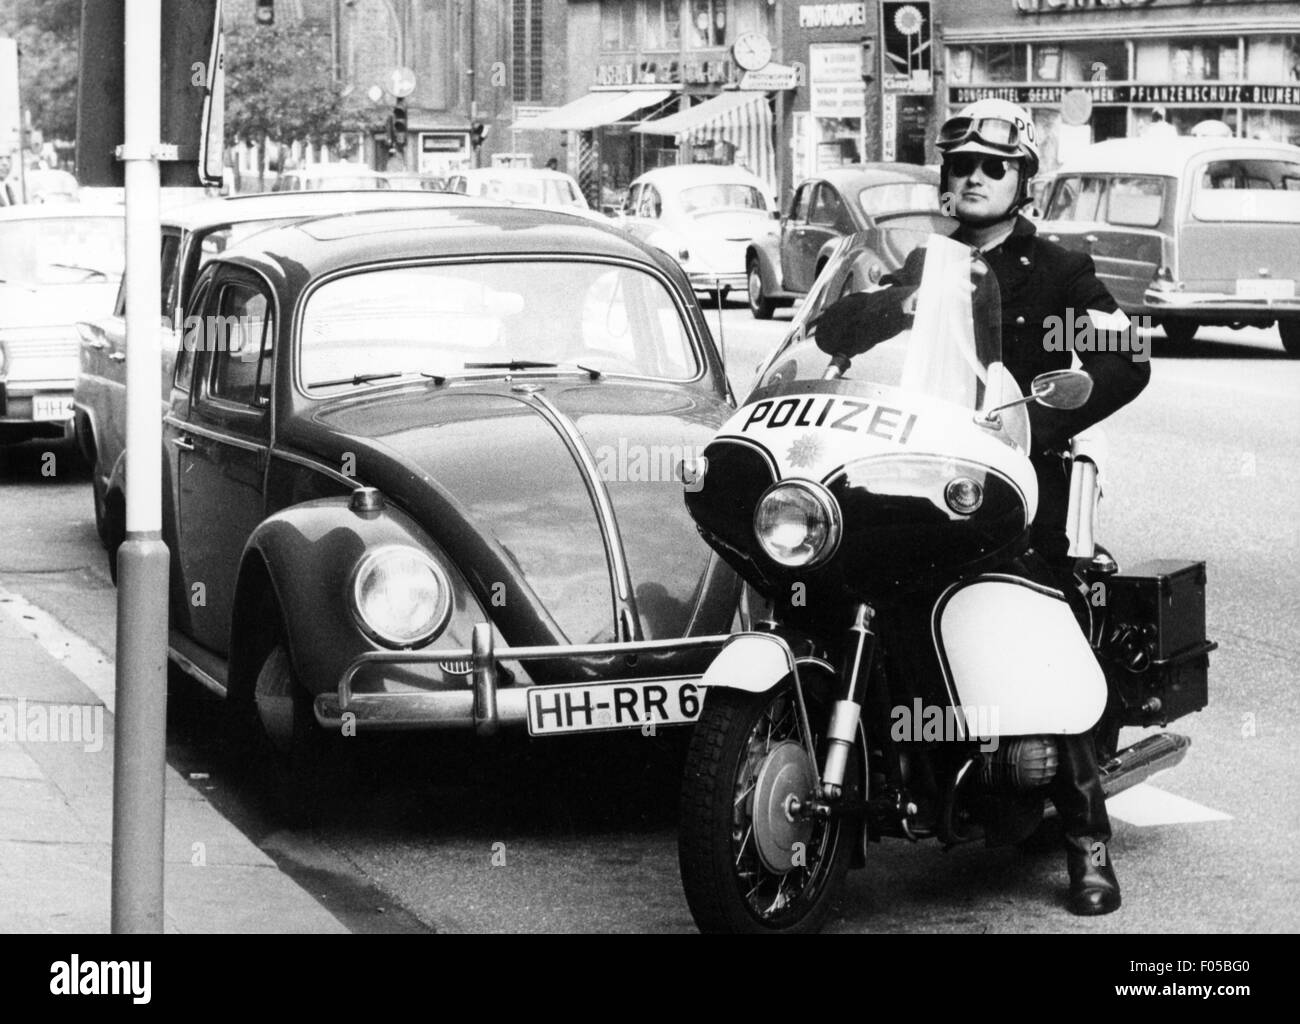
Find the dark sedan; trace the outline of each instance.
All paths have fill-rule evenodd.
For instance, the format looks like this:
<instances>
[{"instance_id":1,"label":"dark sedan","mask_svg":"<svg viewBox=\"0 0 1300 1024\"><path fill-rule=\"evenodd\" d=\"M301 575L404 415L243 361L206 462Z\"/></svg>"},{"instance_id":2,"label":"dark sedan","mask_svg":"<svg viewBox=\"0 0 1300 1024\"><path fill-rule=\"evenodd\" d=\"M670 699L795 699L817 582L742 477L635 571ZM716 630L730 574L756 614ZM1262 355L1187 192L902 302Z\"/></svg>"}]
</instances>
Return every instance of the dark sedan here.
<instances>
[{"instance_id":1,"label":"dark sedan","mask_svg":"<svg viewBox=\"0 0 1300 1024\"><path fill-rule=\"evenodd\" d=\"M746 252L747 294L750 310L757 319L771 319L775 307L791 305L809 291L839 239L860 232L868 232L872 239L861 263L867 270L878 264L877 276L897 268L912 250L932 232L949 233L956 223L940 213L937 169L903 163L875 163L834 170L803 181L796 190L788 214L770 234L753 240Z\"/></svg>"},{"instance_id":2,"label":"dark sedan","mask_svg":"<svg viewBox=\"0 0 1300 1024\"><path fill-rule=\"evenodd\" d=\"M318 784L321 759L348 730L525 727L535 736L609 729L651 729L696 718L699 677L736 612L737 580L699 539L681 500L691 461L734 408L719 358L686 277L671 259L608 229L562 212L471 205L317 219L259 235L214 257L195 281L165 429L164 534L173 555L171 647L174 661L246 710L248 725L267 734L295 801Z\"/></svg>"}]
</instances>

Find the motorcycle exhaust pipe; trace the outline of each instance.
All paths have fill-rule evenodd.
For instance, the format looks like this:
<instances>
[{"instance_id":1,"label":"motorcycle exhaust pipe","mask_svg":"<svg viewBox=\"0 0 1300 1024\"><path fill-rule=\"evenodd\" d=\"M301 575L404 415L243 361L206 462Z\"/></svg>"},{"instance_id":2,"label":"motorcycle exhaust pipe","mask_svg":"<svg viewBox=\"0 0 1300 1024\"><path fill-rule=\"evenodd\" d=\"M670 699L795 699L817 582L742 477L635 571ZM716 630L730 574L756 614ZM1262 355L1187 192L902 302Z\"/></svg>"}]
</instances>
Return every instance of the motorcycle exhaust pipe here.
<instances>
[{"instance_id":1,"label":"motorcycle exhaust pipe","mask_svg":"<svg viewBox=\"0 0 1300 1024\"><path fill-rule=\"evenodd\" d=\"M1171 733L1161 733L1146 738L1120 751L1111 759L1100 767L1100 778L1105 796L1109 798L1142 782L1159 772L1177 765L1183 760L1191 744L1190 737Z\"/></svg>"}]
</instances>

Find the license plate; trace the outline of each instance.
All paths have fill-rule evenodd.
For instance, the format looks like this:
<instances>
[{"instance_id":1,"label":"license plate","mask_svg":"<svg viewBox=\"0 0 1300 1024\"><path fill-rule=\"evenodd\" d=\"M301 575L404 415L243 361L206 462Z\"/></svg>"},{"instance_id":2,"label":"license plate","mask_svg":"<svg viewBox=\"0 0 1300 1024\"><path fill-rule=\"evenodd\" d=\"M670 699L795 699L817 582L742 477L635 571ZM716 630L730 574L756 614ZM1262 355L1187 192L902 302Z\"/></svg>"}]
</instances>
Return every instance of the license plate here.
<instances>
[{"instance_id":1,"label":"license plate","mask_svg":"<svg viewBox=\"0 0 1300 1024\"><path fill-rule=\"evenodd\" d=\"M69 396L34 396L33 401L33 420L40 421L63 421L73 418L73 399Z\"/></svg>"},{"instance_id":2,"label":"license plate","mask_svg":"<svg viewBox=\"0 0 1300 1024\"><path fill-rule=\"evenodd\" d=\"M529 734L535 736L582 732L644 728L650 726L690 723L698 719L703 691L697 680L663 679L620 683L534 687L528 688L527 697Z\"/></svg>"},{"instance_id":3,"label":"license plate","mask_svg":"<svg viewBox=\"0 0 1300 1024\"><path fill-rule=\"evenodd\" d=\"M1252 299L1262 299L1269 300L1294 298L1296 293L1296 284L1294 280L1288 279L1275 279L1258 278L1254 279L1238 279L1236 283L1236 293L1238 297Z\"/></svg>"}]
</instances>

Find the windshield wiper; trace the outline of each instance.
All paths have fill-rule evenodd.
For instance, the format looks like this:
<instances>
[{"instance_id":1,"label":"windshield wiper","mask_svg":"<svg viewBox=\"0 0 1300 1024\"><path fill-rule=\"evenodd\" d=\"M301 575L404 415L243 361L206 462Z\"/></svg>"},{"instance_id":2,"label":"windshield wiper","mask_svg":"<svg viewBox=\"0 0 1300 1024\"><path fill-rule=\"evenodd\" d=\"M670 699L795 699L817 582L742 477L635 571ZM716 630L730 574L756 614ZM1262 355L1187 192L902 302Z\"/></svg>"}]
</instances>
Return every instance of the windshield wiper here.
<instances>
[{"instance_id":1,"label":"windshield wiper","mask_svg":"<svg viewBox=\"0 0 1300 1024\"><path fill-rule=\"evenodd\" d=\"M403 372L395 371L391 372L359 374L354 376L324 381L313 382L306 386L313 388L335 386L346 384L357 385L377 380L394 378L403 376Z\"/></svg>"},{"instance_id":2,"label":"windshield wiper","mask_svg":"<svg viewBox=\"0 0 1300 1024\"><path fill-rule=\"evenodd\" d=\"M540 369L558 369L561 364L528 360L512 360L496 362L472 362L463 364L465 369L502 369L509 370ZM602 374L600 370L574 362L573 366L585 373L593 380L601 378Z\"/></svg>"}]
</instances>

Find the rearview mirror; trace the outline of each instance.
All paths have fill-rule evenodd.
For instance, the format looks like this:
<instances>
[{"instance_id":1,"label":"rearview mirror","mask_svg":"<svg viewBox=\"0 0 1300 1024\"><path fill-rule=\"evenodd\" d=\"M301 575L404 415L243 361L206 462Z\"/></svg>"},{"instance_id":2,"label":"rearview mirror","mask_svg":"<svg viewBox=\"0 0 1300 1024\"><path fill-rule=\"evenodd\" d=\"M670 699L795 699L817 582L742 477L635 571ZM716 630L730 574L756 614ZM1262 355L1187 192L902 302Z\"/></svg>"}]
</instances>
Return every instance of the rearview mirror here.
<instances>
[{"instance_id":1,"label":"rearview mirror","mask_svg":"<svg viewBox=\"0 0 1300 1024\"><path fill-rule=\"evenodd\" d=\"M1082 370L1067 369L1047 372L1037 375L1032 381L1031 392L1035 400L1046 407L1061 410L1077 409L1086 403L1093 389L1093 380L1088 373Z\"/></svg>"}]
</instances>

